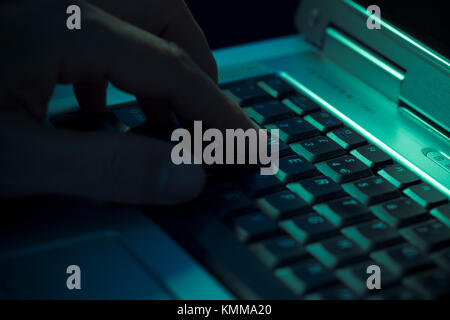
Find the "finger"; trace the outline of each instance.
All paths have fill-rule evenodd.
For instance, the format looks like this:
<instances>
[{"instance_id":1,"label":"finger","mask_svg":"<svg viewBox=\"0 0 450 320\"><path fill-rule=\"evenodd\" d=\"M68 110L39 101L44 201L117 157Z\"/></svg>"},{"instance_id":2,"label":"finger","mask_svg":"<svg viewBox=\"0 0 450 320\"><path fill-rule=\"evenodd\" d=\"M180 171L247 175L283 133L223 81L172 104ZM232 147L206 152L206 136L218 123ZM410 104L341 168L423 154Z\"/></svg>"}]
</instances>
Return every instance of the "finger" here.
<instances>
[{"instance_id":1,"label":"finger","mask_svg":"<svg viewBox=\"0 0 450 320\"><path fill-rule=\"evenodd\" d=\"M74 92L77 99L79 105L81 109L88 111L90 113L99 113L103 111L106 107L106 99L107 81L100 81L95 83L85 82L74 83Z\"/></svg>"},{"instance_id":2,"label":"finger","mask_svg":"<svg viewBox=\"0 0 450 320\"><path fill-rule=\"evenodd\" d=\"M138 102L146 116L148 125L154 127L158 130L162 129L163 130L172 129L174 122L174 115L170 108L170 106L166 100L156 99L151 99L147 98L145 99L138 99Z\"/></svg>"},{"instance_id":3,"label":"finger","mask_svg":"<svg viewBox=\"0 0 450 320\"><path fill-rule=\"evenodd\" d=\"M195 20L185 2L181 0L155 0L151 1L133 0L126 1L118 0L88 0L92 3L109 13L146 31L150 32L176 44L185 50L200 68L204 71L215 81L217 81L217 67L216 63L203 32Z\"/></svg>"},{"instance_id":4,"label":"finger","mask_svg":"<svg viewBox=\"0 0 450 320\"><path fill-rule=\"evenodd\" d=\"M150 98L167 99L176 115L189 121L203 120L206 126L224 130L228 128L255 128L251 122L238 105L233 102L223 94L213 80L195 65L187 54L180 48L136 27L130 25L110 15L101 12L88 22L89 36L83 41L78 41L78 46L84 46L75 50L80 53L75 61L71 59L64 64L65 68L62 72L67 80L84 78L89 78L91 74L101 75L109 80L119 88L140 98Z\"/></svg>"},{"instance_id":5,"label":"finger","mask_svg":"<svg viewBox=\"0 0 450 320\"><path fill-rule=\"evenodd\" d=\"M179 11L179 15L172 18L160 34L160 36L169 41L173 41L187 52L200 67L217 83L218 77L217 65L207 41L207 40L203 32L189 10L184 1L171 1L178 4L183 8Z\"/></svg>"},{"instance_id":6,"label":"finger","mask_svg":"<svg viewBox=\"0 0 450 320\"><path fill-rule=\"evenodd\" d=\"M137 204L175 204L191 200L201 192L206 177L201 166L187 165L174 165L170 159L171 145L155 139L131 134L117 134L106 132L77 132L55 129L27 123L26 127L18 125L8 129L7 138L0 128L0 143L2 150L9 150L0 159L0 168L2 176L0 183L0 194L7 196L40 195L56 194L61 195L72 195L93 198L100 201L108 201ZM16 124L19 119L15 119Z\"/></svg>"}]
</instances>

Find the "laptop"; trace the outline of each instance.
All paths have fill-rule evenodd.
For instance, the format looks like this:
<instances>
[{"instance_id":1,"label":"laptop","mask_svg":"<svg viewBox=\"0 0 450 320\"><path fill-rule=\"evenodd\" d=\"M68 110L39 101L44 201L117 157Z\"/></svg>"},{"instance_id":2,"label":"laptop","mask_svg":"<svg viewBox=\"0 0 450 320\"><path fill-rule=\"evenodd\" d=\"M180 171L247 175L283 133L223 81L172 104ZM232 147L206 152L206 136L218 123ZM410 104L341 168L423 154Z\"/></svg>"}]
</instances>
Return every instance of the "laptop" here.
<instances>
[{"instance_id":1,"label":"laptop","mask_svg":"<svg viewBox=\"0 0 450 320\"><path fill-rule=\"evenodd\" d=\"M447 297L450 292L450 116L450 64L445 32L425 26L416 34L418 23L404 18L409 8L395 11L387 2L374 7L366 0L302 0L294 16L286 16L285 21L294 21L297 34L214 50L219 69L220 86L229 97L236 100L258 127L279 129L279 136L270 142L279 144L279 170L275 176L264 176L252 171L235 174L209 173L206 188L197 200L179 207L141 207L111 204L101 205L89 200L67 197L37 197L5 202L4 223L0 227L0 298L7 299L429 299ZM50 125L75 130L111 130L148 135L144 117L133 97L110 86L108 93L109 111L99 116L91 117L79 114L71 87L59 86L50 103ZM372 283L369 279L375 267L380 278Z\"/></svg>"}]
</instances>

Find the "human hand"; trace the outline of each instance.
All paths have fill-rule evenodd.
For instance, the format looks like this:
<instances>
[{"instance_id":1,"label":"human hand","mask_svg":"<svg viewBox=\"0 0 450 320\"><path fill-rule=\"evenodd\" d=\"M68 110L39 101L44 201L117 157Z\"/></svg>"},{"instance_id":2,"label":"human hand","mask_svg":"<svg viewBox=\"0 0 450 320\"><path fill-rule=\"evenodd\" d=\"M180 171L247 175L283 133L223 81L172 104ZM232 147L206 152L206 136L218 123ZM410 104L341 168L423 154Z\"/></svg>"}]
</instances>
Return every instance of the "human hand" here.
<instances>
[{"instance_id":1,"label":"human hand","mask_svg":"<svg viewBox=\"0 0 450 320\"><path fill-rule=\"evenodd\" d=\"M105 107L106 82L110 82L119 88L136 96L145 112L153 107L152 112L162 122L173 113L187 121L202 120L207 126L220 129L233 128L251 128L252 124L239 107L225 96L216 85L217 73L215 62L202 32L182 0L123 0L51 0L41 1L26 0L1 2L0 7L0 35L5 46L0 50L1 71L0 78L0 196L18 196L36 194L56 194L84 196L99 200L143 204L172 204L190 200L200 193L206 176L200 165L173 165L170 158L171 145L159 140L137 135L105 132L76 132L52 128L43 124L46 115L47 105L55 85L59 83L72 83L81 108L95 113ZM81 8L82 30L67 30L66 25L66 8L73 3ZM168 108L154 108L154 99L167 101Z\"/></svg>"}]
</instances>

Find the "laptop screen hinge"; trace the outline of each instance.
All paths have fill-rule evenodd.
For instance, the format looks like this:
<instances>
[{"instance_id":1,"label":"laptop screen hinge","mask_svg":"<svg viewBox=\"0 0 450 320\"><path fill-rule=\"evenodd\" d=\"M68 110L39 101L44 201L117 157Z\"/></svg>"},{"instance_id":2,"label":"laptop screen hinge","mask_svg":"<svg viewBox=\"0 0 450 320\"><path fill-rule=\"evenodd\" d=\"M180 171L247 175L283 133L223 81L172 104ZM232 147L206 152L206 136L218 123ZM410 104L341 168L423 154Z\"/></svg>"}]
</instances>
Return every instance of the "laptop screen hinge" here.
<instances>
[{"instance_id":1,"label":"laptop screen hinge","mask_svg":"<svg viewBox=\"0 0 450 320\"><path fill-rule=\"evenodd\" d=\"M384 58L373 50L367 47L338 29L333 27L326 28L325 40L323 46L323 53L332 60L348 70L362 80L379 91L392 100L398 100L400 90L400 86L405 76L405 71L391 62Z\"/></svg>"}]
</instances>

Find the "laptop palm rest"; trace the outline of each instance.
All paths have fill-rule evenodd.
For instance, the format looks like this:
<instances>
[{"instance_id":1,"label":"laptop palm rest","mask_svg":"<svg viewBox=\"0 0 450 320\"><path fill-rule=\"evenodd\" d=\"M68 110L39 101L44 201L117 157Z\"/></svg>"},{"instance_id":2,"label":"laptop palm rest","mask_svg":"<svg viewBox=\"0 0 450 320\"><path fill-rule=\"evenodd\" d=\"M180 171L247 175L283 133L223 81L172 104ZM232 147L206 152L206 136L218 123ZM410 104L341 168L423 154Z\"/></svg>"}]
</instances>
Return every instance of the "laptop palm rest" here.
<instances>
[{"instance_id":1,"label":"laptop palm rest","mask_svg":"<svg viewBox=\"0 0 450 320\"><path fill-rule=\"evenodd\" d=\"M49 196L5 201L5 209L2 213L3 220L0 224L0 298L14 298L101 299L188 299L228 299L232 298L225 288L188 254L155 223L139 209L133 206L101 205L85 199L66 197ZM75 274L73 270L66 270L71 264L80 267L81 289L68 289L67 279ZM153 214L157 214L156 210L149 209ZM71 278L71 284L77 279Z\"/></svg>"},{"instance_id":2,"label":"laptop palm rest","mask_svg":"<svg viewBox=\"0 0 450 320\"><path fill-rule=\"evenodd\" d=\"M115 234L97 234L78 239L56 242L49 245L23 252L2 262L0 268L0 274L9 276L1 279L13 296L22 299L169 299L174 297L157 280L133 255Z\"/></svg>"}]
</instances>

